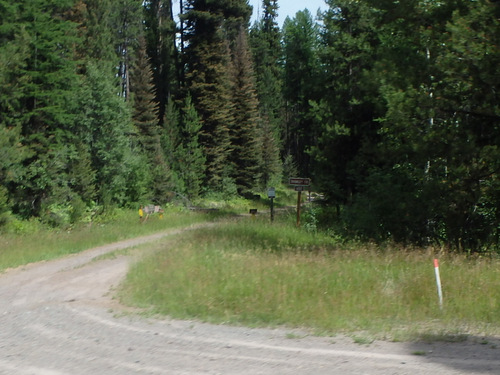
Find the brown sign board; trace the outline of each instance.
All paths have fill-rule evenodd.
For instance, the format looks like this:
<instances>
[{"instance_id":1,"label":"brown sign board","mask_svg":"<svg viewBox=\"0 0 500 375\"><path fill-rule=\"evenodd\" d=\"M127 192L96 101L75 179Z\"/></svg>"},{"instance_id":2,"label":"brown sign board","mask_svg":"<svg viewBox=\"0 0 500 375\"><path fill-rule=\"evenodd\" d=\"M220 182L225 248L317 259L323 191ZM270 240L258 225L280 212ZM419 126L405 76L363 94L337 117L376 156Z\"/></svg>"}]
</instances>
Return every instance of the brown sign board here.
<instances>
[{"instance_id":1,"label":"brown sign board","mask_svg":"<svg viewBox=\"0 0 500 375\"><path fill-rule=\"evenodd\" d=\"M308 178L289 178L289 185L300 186L309 186L310 184L310 179Z\"/></svg>"}]
</instances>

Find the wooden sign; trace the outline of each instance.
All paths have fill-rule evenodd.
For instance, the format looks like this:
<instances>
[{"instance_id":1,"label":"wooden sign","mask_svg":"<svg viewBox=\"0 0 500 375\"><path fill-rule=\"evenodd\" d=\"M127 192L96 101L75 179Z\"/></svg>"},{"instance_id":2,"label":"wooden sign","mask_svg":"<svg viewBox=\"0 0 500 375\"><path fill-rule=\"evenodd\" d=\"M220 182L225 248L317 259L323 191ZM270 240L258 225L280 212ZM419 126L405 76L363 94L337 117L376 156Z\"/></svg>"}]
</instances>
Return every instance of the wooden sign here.
<instances>
[{"instance_id":1,"label":"wooden sign","mask_svg":"<svg viewBox=\"0 0 500 375\"><path fill-rule=\"evenodd\" d=\"M309 186L310 184L310 179L308 178L289 178L289 185L300 186Z\"/></svg>"}]
</instances>

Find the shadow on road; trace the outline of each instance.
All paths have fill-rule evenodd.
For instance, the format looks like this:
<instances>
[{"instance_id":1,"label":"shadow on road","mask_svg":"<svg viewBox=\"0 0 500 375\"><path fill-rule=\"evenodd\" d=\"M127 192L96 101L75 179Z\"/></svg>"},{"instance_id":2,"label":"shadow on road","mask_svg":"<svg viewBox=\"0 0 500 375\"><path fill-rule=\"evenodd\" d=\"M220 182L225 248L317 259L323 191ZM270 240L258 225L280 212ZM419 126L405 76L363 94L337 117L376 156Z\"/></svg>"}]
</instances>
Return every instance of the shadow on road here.
<instances>
[{"instance_id":1,"label":"shadow on road","mask_svg":"<svg viewBox=\"0 0 500 375\"><path fill-rule=\"evenodd\" d=\"M408 344L410 347L410 353L417 356L422 356L430 363L434 363L469 374L500 374L500 339L496 338L481 337L465 335L427 335L416 341Z\"/></svg>"}]
</instances>

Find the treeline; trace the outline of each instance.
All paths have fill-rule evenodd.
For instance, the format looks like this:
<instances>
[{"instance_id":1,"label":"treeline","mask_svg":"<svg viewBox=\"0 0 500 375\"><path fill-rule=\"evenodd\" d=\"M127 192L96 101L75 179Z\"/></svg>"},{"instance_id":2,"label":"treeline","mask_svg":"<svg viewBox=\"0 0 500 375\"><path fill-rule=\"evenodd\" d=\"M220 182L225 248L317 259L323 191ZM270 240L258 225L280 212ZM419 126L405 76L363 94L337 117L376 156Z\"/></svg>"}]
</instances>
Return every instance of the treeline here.
<instances>
[{"instance_id":1,"label":"treeline","mask_svg":"<svg viewBox=\"0 0 500 375\"><path fill-rule=\"evenodd\" d=\"M173 1L105 0L24 0L16 2L0 1L0 222L12 216L47 220L63 210L71 221L78 221L92 206L125 206L150 201L162 204L176 195L193 199L207 194L248 195L293 176L312 177L315 189L323 193L326 201L320 222L348 234L372 239L421 244L437 243L464 250L498 249L500 224L500 69L500 3L489 0L425 1L327 0L328 9L317 17L305 10L286 20L282 28L277 26L278 0L263 0L259 20L250 25L251 8L245 0L180 0L180 9L173 9Z\"/></svg>"}]
</instances>

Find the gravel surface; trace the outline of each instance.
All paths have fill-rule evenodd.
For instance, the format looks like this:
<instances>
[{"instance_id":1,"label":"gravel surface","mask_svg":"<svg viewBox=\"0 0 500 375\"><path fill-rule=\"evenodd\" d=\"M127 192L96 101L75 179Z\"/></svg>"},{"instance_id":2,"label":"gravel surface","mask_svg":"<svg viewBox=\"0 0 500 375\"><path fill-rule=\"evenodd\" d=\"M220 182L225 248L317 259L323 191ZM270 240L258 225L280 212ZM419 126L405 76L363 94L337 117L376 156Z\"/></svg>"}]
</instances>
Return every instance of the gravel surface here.
<instances>
[{"instance_id":1,"label":"gravel surface","mask_svg":"<svg viewBox=\"0 0 500 375\"><path fill-rule=\"evenodd\" d=\"M95 259L105 253L150 241L155 241L175 232L172 231L92 249L79 254L52 261L33 264L8 271L0 275L0 374L28 375L99 374L295 374L341 374L345 375L364 374L441 374L500 374L500 344L499 340L473 338L457 343L396 343L376 341L368 345L355 344L352 339L344 337L327 338L310 336L298 330L284 329L255 329L204 324L196 321L156 320L129 313L112 298L113 290L121 281L134 257L129 255Z\"/></svg>"}]
</instances>

